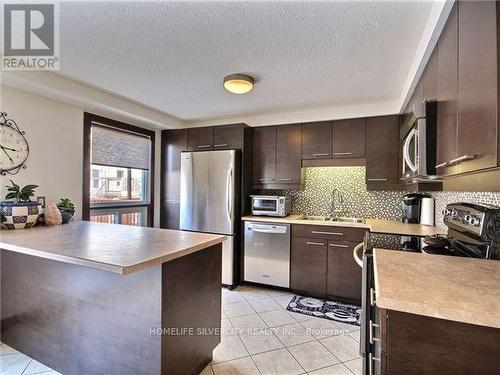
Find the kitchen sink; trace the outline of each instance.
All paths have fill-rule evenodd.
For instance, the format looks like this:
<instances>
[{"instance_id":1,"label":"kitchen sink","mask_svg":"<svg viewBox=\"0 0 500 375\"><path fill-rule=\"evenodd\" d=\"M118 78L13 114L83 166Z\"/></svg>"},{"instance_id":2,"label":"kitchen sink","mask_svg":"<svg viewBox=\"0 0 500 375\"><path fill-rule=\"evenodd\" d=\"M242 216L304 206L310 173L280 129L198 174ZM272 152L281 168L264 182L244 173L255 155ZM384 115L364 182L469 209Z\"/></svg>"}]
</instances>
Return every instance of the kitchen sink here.
<instances>
[{"instance_id":1,"label":"kitchen sink","mask_svg":"<svg viewBox=\"0 0 500 375\"><path fill-rule=\"evenodd\" d=\"M363 218L349 217L337 217L333 219L330 220L338 222L355 223L364 223L364 219Z\"/></svg>"},{"instance_id":2,"label":"kitchen sink","mask_svg":"<svg viewBox=\"0 0 500 375\"><path fill-rule=\"evenodd\" d=\"M346 222L344 223L364 223L364 219L363 218L351 217L339 217L333 218L321 216L304 216L299 219L301 220L322 221Z\"/></svg>"},{"instance_id":3,"label":"kitchen sink","mask_svg":"<svg viewBox=\"0 0 500 375\"><path fill-rule=\"evenodd\" d=\"M321 221L328 221L332 220L328 217L318 216L304 216L300 218L300 220L304 220Z\"/></svg>"}]
</instances>

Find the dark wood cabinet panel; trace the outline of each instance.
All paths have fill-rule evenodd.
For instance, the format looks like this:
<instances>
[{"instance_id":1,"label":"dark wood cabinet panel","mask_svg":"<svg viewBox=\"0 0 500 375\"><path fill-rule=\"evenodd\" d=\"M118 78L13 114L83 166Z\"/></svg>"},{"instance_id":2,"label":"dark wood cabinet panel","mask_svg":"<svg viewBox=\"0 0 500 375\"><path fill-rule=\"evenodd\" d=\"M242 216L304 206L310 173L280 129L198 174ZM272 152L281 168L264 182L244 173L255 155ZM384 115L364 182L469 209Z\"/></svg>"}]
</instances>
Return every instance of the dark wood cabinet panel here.
<instances>
[{"instance_id":1,"label":"dark wood cabinet panel","mask_svg":"<svg viewBox=\"0 0 500 375\"><path fill-rule=\"evenodd\" d=\"M393 115L391 116L385 116L368 118L366 125L366 179L369 189L371 184L381 187L393 187L399 184L399 116Z\"/></svg>"},{"instance_id":2,"label":"dark wood cabinet panel","mask_svg":"<svg viewBox=\"0 0 500 375\"><path fill-rule=\"evenodd\" d=\"M301 124L294 124L292 125L281 125L276 127L276 164L275 181L279 184L301 184L301 150L302 128Z\"/></svg>"},{"instance_id":3,"label":"dark wood cabinet panel","mask_svg":"<svg viewBox=\"0 0 500 375\"><path fill-rule=\"evenodd\" d=\"M243 149L244 130L245 124L234 124L230 125L217 126L213 127L213 150L234 149Z\"/></svg>"},{"instance_id":4,"label":"dark wood cabinet panel","mask_svg":"<svg viewBox=\"0 0 500 375\"><path fill-rule=\"evenodd\" d=\"M438 374L442 375L473 374L490 375L497 374L500 366L500 329L480 326L428 317L399 312L386 309L387 313L386 352L386 370L388 375L404 375Z\"/></svg>"},{"instance_id":5,"label":"dark wood cabinet panel","mask_svg":"<svg viewBox=\"0 0 500 375\"><path fill-rule=\"evenodd\" d=\"M497 65L497 3L488 1L460 1L458 11L458 115L457 158L475 154L474 160L460 162L457 166L459 173L478 170L497 166L498 139L497 130L497 92L498 88Z\"/></svg>"},{"instance_id":6,"label":"dark wood cabinet panel","mask_svg":"<svg viewBox=\"0 0 500 375\"><path fill-rule=\"evenodd\" d=\"M275 183L276 159L276 126L270 126L268 127L257 127L253 129L253 183L258 185Z\"/></svg>"},{"instance_id":7,"label":"dark wood cabinet panel","mask_svg":"<svg viewBox=\"0 0 500 375\"><path fill-rule=\"evenodd\" d=\"M294 237L292 238L291 259L291 289L298 291L303 291L315 295L326 295L327 252L327 240L313 239Z\"/></svg>"},{"instance_id":8,"label":"dark wood cabinet panel","mask_svg":"<svg viewBox=\"0 0 500 375\"><path fill-rule=\"evenodd\" d=\"M436 164L441 166L437 169L437 173L443 175L450 175L456 173L457 169L456 166L445 166L444 164L449 161L457 158L457 145L456 141L457 129L457 109L458 87L458 17L457 4L455 4L452 10L438 42L437 83L437 103L438 107L437 114L437 153Z\"/></svg>"},{"instance_id":9,"label":"dark wood cabinet panel","mask_svg":"<svg viewBox=\"0 0 500 375\"><path fill-rule=\"evenodd\" d=\"M357 119L352 119L333 121L333 158L361 158L365 157L366 119L362 118Z\"/></svg>"},{"instance_id":10,"label":"dark wood cabinet panel","mask_svg":"<svg viewBox=\"0 0 500 375\"><path fill-rule=\"evenodd\" d=\"M353 250L357 243L345 241L328 241L327 292L328 295L342 298L357 302L361 302L361 290L362 286L361 273L361 268L355 261L353 255Z\"/></svg>"},{"instance_id":11,"label":"dark wood cabinet panel","mask_svg":"<svg viewBox=\"0 0 500 375\"><path fill-rule=\"evenodd\" d=\"M302 127L302 159L328 159L332 158L332 121L324 121L322 122L304 123Z\"/></svg>"},{"instance_id":12,"label":"dark wood cabinet panel","mask_svg":"<svg viewBox=\"0 0 500 375\"><path fill-rule=\"evenodd\" d=\"M437 87L438 71L437 73L438 65L438 50L439 49L435 48L428 61L425 69L421 78L422 82L422 89L423 101L431 101L436 100L437 96Z\"/></svg>"},{"instance_id":13,"label":"dark wood cabinet panel","mask_svg":"<svg viewBox=\"0 0 500 375\"><path fill-rule=\"evenodd\" d=\"M181 157L181 152L187 150L187 145L188 133L187 129L178 129L174 130L166 130L162 131L161 148L161 190L160 213L160 227L167 229L179 229L180 200L180 179Z\"/></svg>"},{"instance_id":14,"label":"dark wood cabinet panel","mask_svg":"<svg viewBox=\"0 0 500 375\"><path fill-rule=\"evenodd\" d=\"M204 151L213 149L214 139L214 131L213 127L202 127L200 128L192 128L188 129L188 151Z\"/></svg>"},{"instance_id":15,"label":"dark wood cabinet panel","mask_svg":"<svg viewBox=\"0 0 500 375\"><path fill-rule=\"evenodd\" d=\"M178 230L180 221L180 200L164 200L161 202L160 221L160 227L166 229L171 229Z\"/></svg>"},{"instance_id":16,"label":"dark wood cabinet panel","mask_svg":"<svg viewBox=\"0 0 500 375\"><path fill-rule=\"evenodd\" d=\"M346 240L359 243L363 241L367 229L360 228L336 226L320 225L298 224L294 224L292 227L292 233L294 237L300 237L324 239L328 240L341 241Z\"/></svg>"},{"instance_id":17,"label":"dark wood cabinet panel","mask_svg":"<svg viewBox=\"0 0 500 375\"><path fill-rule=\"evenodd\" d=\"M162 174L161 187L162 185L161 199L180 200L180 179L181 157L181 152L187 150L187 135L188 133L186 129L179 129L177 130L166 130L162 131L162 160L161 164Z\"/></svg>"}]
</instances>

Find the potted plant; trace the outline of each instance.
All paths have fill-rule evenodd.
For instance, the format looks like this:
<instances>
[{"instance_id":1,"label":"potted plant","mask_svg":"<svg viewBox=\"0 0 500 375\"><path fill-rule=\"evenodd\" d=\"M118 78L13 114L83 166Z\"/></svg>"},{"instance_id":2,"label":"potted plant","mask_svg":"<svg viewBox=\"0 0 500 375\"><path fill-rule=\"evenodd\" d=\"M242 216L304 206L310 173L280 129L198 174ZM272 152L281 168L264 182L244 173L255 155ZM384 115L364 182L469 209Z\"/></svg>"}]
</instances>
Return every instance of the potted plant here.
<instances>
[{"instance_id":1,"label":"potted plant","mask_svg":"<svg viewBox=\"0 0 500 375\"><path fill-rule=\"evenodd\" d=\"M39 185L27 185L22 188L11 180L10 179L11 185L6 186L8 192L5 198L8 200L0 202L1 227L5 229L16 229L29 228L34 226L42 213L42 207L37 202L33 202L29 199L34 195L34 191ZM13 199L13 201L9 201L9 199Z\"/></svg>"},{"instance_id":2,"label":"potted plant","mask_svg":"<svg viewBox=\"0 0 500 375\"><path fill-rule=\"evenodd\" d=\"M75 206L73 202L68 198L61 198L59 203L57 205L58 208L61 213L62 217L62 224L65 224L70 222L73 218L75 211Z\"/></svg>"}]
</instances>

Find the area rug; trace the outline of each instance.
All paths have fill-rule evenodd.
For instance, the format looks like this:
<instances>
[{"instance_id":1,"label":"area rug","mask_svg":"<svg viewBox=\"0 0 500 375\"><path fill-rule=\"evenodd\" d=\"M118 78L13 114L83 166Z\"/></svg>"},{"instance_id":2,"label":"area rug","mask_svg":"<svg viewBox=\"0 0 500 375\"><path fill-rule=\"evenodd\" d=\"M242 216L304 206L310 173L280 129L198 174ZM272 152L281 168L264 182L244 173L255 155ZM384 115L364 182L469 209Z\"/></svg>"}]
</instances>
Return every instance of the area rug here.
<instances>
[{"instance_id":1,"label":"area rug","mask_svg":"<svg viewBox=\"0 0 500 375\"><path fill-rule=\"evenodd\" d=\"M319 299L308 297L304 297L296 295L287 306L287 310L299 313L322 318L349 324L360 326L361 314L362 310L360 306L352 304L347 304L339 302Z\"/></svg>"}]
</instances>

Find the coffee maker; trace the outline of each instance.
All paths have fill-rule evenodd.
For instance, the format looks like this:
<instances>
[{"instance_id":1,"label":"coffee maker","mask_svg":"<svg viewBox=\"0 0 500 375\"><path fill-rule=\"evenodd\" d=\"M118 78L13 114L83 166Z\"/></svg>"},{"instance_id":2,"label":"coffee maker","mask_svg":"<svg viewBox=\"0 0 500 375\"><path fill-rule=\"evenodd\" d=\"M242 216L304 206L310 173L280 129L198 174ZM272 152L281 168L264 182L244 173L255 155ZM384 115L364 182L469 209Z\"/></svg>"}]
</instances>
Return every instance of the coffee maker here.
<instances>
[{"instance_id":1,"label":"coffee maker","mask_svg":"<svg viewBox=\"0 0 500 375\"><path fill-rule=\"evenodd\" d=\"M422 199L430 197L430 196L426 194L415 193L411 193L403 196L401 204L402 214L402 221L405 223L420 223L421 215L421 209Z\"/></svg>"}]
</instances>

